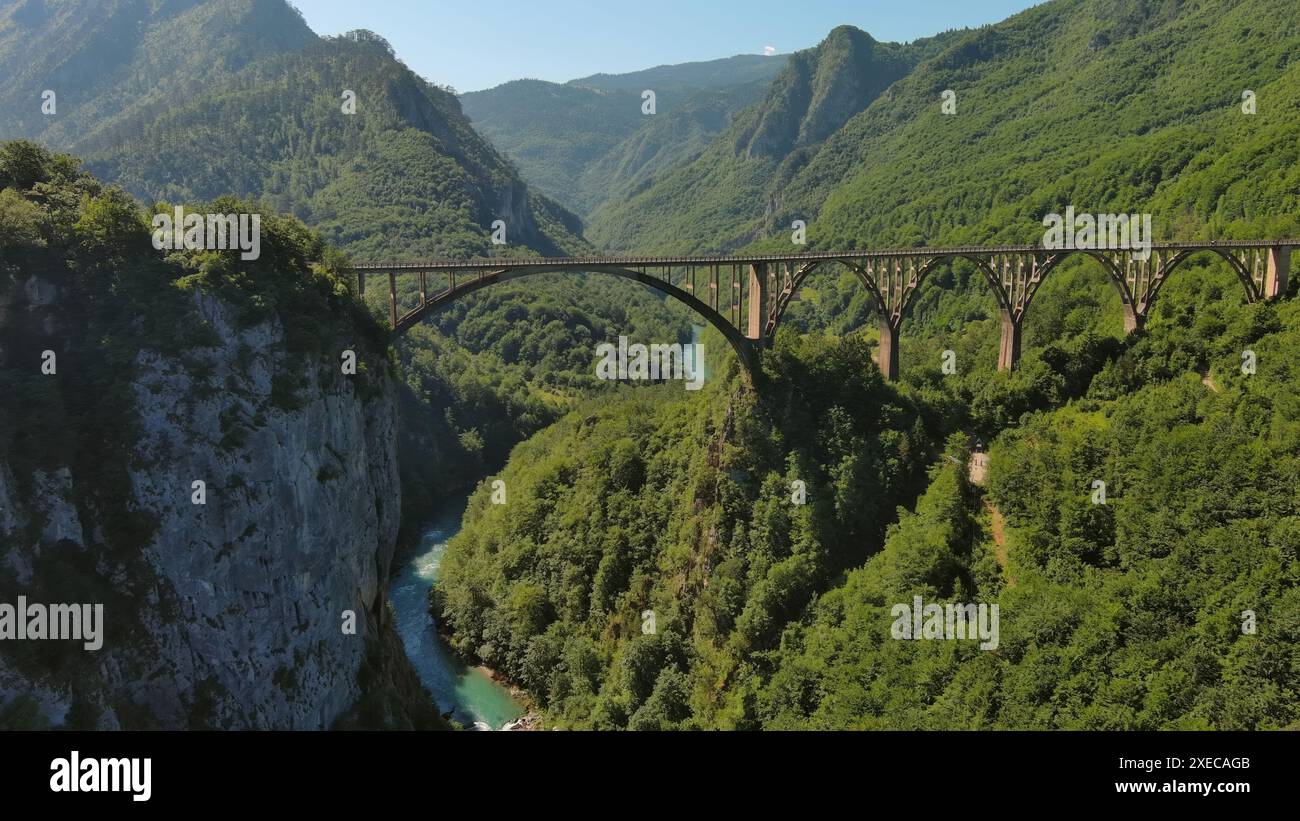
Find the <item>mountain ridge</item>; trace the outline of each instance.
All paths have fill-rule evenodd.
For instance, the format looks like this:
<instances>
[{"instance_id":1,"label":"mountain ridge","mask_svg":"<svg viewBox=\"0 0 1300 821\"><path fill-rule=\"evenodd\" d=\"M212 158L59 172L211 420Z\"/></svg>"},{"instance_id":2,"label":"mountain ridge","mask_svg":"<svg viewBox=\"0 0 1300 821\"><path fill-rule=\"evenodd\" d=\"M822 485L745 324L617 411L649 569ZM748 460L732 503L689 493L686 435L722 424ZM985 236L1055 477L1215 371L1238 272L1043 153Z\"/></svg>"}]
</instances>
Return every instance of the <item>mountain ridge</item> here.
<instances>
[{"instance_id":1,"label":"mountain ridge","mask_svg":"<svg viewBox=\"0 0 1300 821\"><path fill-rule=\"evenodd\" d=\"M672 166L699 154L712 136L723 129L735 111L750 103L785 62L786 56L738 55L717 60L668 65L622 74L596 74L562 83L528 79L510 81L493 88L461 95L465 110L478 129L517 164L528 181L586 217L609 197L642 183L654 170ZM642 92L654 91L655 113L645 113Z\"/></svg>"}]
</instances>

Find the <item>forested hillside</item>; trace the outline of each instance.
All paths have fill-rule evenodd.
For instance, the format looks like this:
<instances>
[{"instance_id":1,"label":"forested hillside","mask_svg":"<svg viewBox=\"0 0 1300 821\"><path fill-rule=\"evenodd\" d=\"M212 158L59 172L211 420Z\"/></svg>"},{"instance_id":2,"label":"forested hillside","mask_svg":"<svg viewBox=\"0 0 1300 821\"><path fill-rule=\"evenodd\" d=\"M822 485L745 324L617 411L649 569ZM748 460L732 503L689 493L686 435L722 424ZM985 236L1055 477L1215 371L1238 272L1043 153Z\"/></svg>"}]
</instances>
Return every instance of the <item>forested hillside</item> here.
<instances>
[{"instance_id":1,"label":"forested hillside","mask_svg":"<svg viewBox=\"0 0 1300 821\"><path fill-rule=\"evenodd\" d=\"M475 127L514 161L529 182L587 218L604 202L646 182L654 173L694 159L727 124L734 113L757 99L784 64L786 57L739 55L727 59L660 67L618 75L601 74L560 84L534 80L518 80L487 90L462 95L461 100ZM654 91L654 113L643 111L643 91Z\"/></svg>"},{"instance_id":2,"label":"forested hillside","mask_svg":"<svg viewBox=\"0 0 1300 821\"><path fill-rule=\"evenodd\" d=\"M26 137L83 155L116 139L160 115L177 100L200 94L256 60L301 49L317 39L297 12L281 0L164 0L155 3L136 0L11 0L0 5L0 112L0 139ZM53 110L44 110L46 90L54 93Z\"/></svg>"},{"instance_id":3,"label":"forested hillside","mask_svg":"<svg viewBox=\"0 0 1300 821\"><path fill-rule=\"evenodd\" d=\"M496 219L505 221L507 245L549 253L570 253L582 247L575 218L527 189L507 163L471 128L453 95L420 79L396 60L385 41L360 31L348 37L323 40L300 51L256 63L210 94L177 108L88 159L89 167L145 199L208 198L222 191L261 197L274 207L293 211L341 248L362 259L474 256L488 254L490 225ZM355 93L355 113L346 113L343 89ZM214 161L194 162L194 157L213 157Z\"/></svg>"},{"instance_id":4,"label":"forested hillside","mask_svg":"<svg viewBox=\"0 0 1300 821\"><path fill-rule=\"evenodd\" d=\"M1145 330L1123 337L1117 300L1092 262L1062 266L1047 280L1029 312L1024 359L1015 374L998 374L996 305L977 272L961 263L934 273L903 323L901 384L877 384L869 354L875 319L855 279L815 275L792 308L754 395L724 375L694 397L671 385L577 410L515 452L503 473L512 501L491 506L486 486L475 496L433 604L455 630L455 643L529 688L554 726L625 728L1295 728L1300 617L1295 444L1291 439L1300 315L1294 303L1244 304L1242 288L1224 262L1206 255L1189 262L1162 291ZM600 243L641 252L789 247L789 222L806 218L811 248L1038 241L1048 211L1152 212L1157 238L1300 236L1296 11L1254 2L1199 4L1058 0L977 32L956 32L826 132L792 62L761 104L744 112L699 158L602 211L590 233ZM892 606L918 595L929 601L998 603L1003 636L996 651L965 642L892 640ZM830 88L850 57L885 48L841 28L803 63ZM964 464L976 436L992 449L988 486L970 485ZM794 479L807 480L807 506L790 502ZM955 89L957 114L941 114L941 91ZM939 370L941 351L956 352L957 374ZM788 408L790 394L801 396L815 423ZM1256 114L1241 110L1244 89L1256 93ZM1106 482L1107 503L1093 504L1094 481ZM1255 374L1241 371L1246 350L1259 357ZM655 612L655 632L642 632L644 610Z\"/></svg>"},{"instance_id":5,"label":"forested hillside","mask_svg":"<svg viewBox=\"0 0 1300 821\"><path fill-rule=\"evenodd\" d=\"M694 397L671 385L580 408L515 451L504 472L509 504L491 505L486 485L473 497L463 533L452 543L432 605L453 627L455 645L529 689L554 726L639 729L786 728L1258 729L1296 726L1300 716L1294 681L1300 665L1300 528L1293 364L1300 349L1298 305L1244 305L1232 277L1197 267L1169 286L1160 312L1144 334L1071 363L1048 354L1002 386L981 424L994 438L988 493L966 481L968 414L982 412L925 389L882 384L861 340L784 335L766 361L766 386L755 396L725 377ZM1001 606L1001 644L992 652L962 641L893 641L891 607L920 594L928 602L985 602ZM1240 373L1245 347L1261 358L1254 376ZM1107 482L1107 504L1093 504L1093 479ZM807 505L792 504L795 479L806 482ZM1247 609L1258 619L1258 633L1241 630ZM654 612L654 634L642 631L646 610ZM929 489L912 496L929 465Z\"/></svg>"},{"instance_id":6,"label":"forested hillside","mask_svg":"<svg viewBox=\"0 0 1300 821\"><path fill-rule=\"evenodd\" d=\"M643 252L720 250L742 246L761 236L758 222L780 202L783 185L820 150L822 143L924 58L958 35L952 33L906 45L879 43L857 28L842 26L832 31L818 47L795 53L769 85L761 101L741 111L703 153L683 166L665 171L624 198L610 202L593 217L589 235L600 247Z\"/></svg>"},{"instance_id":7,"label":"forested hillside","mask_svg":"<svg viewBox=\"0 0 1300 821\"><path fill-rule=\"evenodd\" d=\"M770 357L771 389L761 401L732 378L717 379L694 400L684 400L681 384L638 390L584 406L516 449L503 473L509 504L489 505L486 488L472 499L465 529L448 550L437 591L437 605L453 632L454 645L524 685L569 726L668 728L690 715L696 682L734 682L738 688L710 687L712 723L744 722L747 658L772 646L783 626L837 573L862 561L880 540L895 505L914 494L931 447L915 408L883 383L864 344L807 340ZM790 505L794 481L805 482L809 505ZM655 610L656 634L642 636L642 612Z\"/></svg>"},{"instance_id":8,"label":"forested hillside","mask_svg":"<svg viewBox=\"0 0 1300 821\"><path fill-rule=\"evenodd\" d=\"M1300 665L1300 502L1297 497L1295 358L1300 349L1300 305L1241 305L1238 293L1213 276L1190 274L1166 299L1164 318L1096 374L1083 398L1057 410L1032 414L993 446L986 511L960 480L940 478L891 536L884 549L787 629L755 710L763 726L788 728L1263 729L1300 726L1296 673ZM915 595L941 600L998 602L1001 609L1001 645L992 653L961 642L891 641L889 605ZM1242 349L1260 356L1256 374L1242 374ZM1093 480L1106 481L1107 503L1093 503ZM1210 377L1200 378L1201 363L1210 364Z\"/></svg>"},{"instance_id":9,"label":"forested hillside","mask_svg":"<svg viewBox=\"0 0 1300 821\"><path fill-rule=\"evenodd\" d=\"M1185 236L1189 229L1231 233L1234 223L1270 213L1283 231L1296 212L1295 140L1297 8L1261 2L1185 4L1123 0L1057 0L981 30L944 35L939 53L928 55L885 94L869 99L814 151L776 157L785 164L755 165L752 135L757 122L769 122L788 138L804 128L803 119L783 113L780 80L762 109L738 120L701 158L602 214L590 233L597 243L610 248L677 251L740 245L763 236L787 249L792 219L808 221L810 249L862 245L958 244L997 240L1037 241L1043 215L1072 203L1080 210L1102 212L1154 211L1158 236ZM842 59L820 69L828 77L858 74L865 83L878 78ZM849 32L836 32L809 57L842 53ZM1242 114L1242 90L1256 92L1257 114ZM955 92L955 115L941 113L941 92ZM784 103L796 115L804 109Z\"/></svg>"},{"instance_id":10,"label":"forested hillside","mask_svg":"<svg viewBox=\"0 0 1300 821\"><path fill-rule=\"evenodd\" d=\"M0 138L29 137L82 156L92 172L123 187L144 201L210 199L223 194L257 198L299 217L358 258L484 255L493 220L506 221L508 248L567 254L583 248L577 218L527 187L508 163L470 126L455 95L411 73L380 37L361 30L338 38L318 38L285 0L174 0L150 5L122 0L23 0L0 7L0 75L12 78L0 91ZM42 110L43 91L55 92L53 110Z\"/></svg>"}]
</instances>

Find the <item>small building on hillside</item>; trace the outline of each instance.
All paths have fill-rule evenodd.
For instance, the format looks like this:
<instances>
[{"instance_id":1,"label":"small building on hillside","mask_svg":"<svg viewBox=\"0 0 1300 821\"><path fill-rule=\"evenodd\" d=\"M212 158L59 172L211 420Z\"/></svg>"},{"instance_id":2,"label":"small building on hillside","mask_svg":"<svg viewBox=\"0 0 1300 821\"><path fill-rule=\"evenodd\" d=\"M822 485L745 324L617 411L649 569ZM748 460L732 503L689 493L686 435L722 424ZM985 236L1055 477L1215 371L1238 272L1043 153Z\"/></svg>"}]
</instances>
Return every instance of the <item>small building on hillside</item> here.
<instances>
[{"instance_id":1,"label":"small building on hillside","mask_svg":"<svg viewBox=\"0 0 1300 821\"><path fill-rule=\"evenodd\" d=\"M985 484L987 477L989 458L981 441L977 438L973 444L969 464L969 480L973 485L981 486Z\"/></svg>"}]
</instances>

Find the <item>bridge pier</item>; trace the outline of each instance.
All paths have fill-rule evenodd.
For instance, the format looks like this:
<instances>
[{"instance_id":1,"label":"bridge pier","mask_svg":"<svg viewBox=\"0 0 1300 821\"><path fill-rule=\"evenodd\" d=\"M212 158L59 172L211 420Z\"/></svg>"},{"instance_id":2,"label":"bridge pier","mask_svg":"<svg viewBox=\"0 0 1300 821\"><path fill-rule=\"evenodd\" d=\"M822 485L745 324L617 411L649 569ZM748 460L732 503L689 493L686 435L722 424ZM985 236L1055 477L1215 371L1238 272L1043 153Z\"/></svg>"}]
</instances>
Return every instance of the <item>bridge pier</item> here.
<instances>
[{"instance_id":1,"label":"bridge pier","mask_svg":"<svg viewBox=\"0 0 1300 821\"><path fill-rule=\"evenodd\" d=\"M389 273L390 295L390 327L396 330L398 317L397 312L396 287L396 275L393 271Z\"/></svg>"},{"instance_id":2,"label":"bridge pier","mask_svg":"<svg viewBox=\"0 0 1300 821\"><path fill-rule=\"evenodd\" d=\"M880 336L878 354L878 364L884 378L889 381L896 381L899 377L898 336L899 327L891 319L888 315L882 315L879 322L880 330Z\"/></svg>"},{"instance_id":3,"label":"bridge pier","mask_svg":"<svg viewBox=\"0 0 1300 821\"><path fill-rule=\"evenodd\" d=\"M747 328L746 337L757 342L762 342L766 319L768 298L767 276L766 263L756 263L748 266L748 284L747 293L748 305Z\"/></svg>"},{"instance_id":4,"label":"bridge pier","mask_svg":"<svg viewBox=\"0 0 1300 821\"><path fill-rule=\"evenodd\" d=\"M1124 331L1126 335L1130 334L1142 328L1146 318L1144 314L1139 314L1134 306L1130 304L1123 305L1124 321Z\"/></svg>"},{"instance_id":5,"label":"bridge pier","mask_svg":"<svg viewBox=\"0 0 1300 821\"><path fill-rule=\"evenodd\" d=\"M1002 331L999 357L998 370L1008 372L1013 371L1020 357L1021 337L1020 321L1012 316L1009 311L1002 310Z\"/></svg>"},{"instance_id":6,"label":"bridge pier","mask_svg":"<svg viewBox=\"0 0 1300 821\"><path fill-rule=\"evenodd\" d=\"M1264 300L1272 300L1284 296L1288 287L1290 252L1290 247L1271 247L1268 252L1267 264L1264 281L1263 296Z\"/></svg>"}]
</instances>

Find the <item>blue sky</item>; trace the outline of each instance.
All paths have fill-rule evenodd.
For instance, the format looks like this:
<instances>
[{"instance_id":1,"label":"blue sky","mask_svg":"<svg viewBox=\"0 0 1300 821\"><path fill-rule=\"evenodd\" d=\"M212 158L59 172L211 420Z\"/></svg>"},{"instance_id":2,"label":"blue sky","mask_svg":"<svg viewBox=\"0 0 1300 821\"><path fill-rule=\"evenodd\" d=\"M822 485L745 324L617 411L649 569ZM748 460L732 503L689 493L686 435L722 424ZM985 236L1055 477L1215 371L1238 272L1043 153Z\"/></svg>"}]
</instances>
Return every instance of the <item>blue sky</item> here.
<instances>
[{"instance_id":1,"label":"blue sky","mask_svg":"<svg viewBox=\"0 0 1300 821\"><path fill-rule=\"evenodd\" d=\"M854 24L879 40L908 41L949 29L991 24L1038 3L1030 0L683 0L414 0L291 0L318 34L331 35L363 27L386 37L405 64L434 83L451 85L463 93L526 77L560 82L599 72L620 73L659 65L762 52L767 45L784 54L817 44L836 24Z\"/></svg>"}]
</instances>

